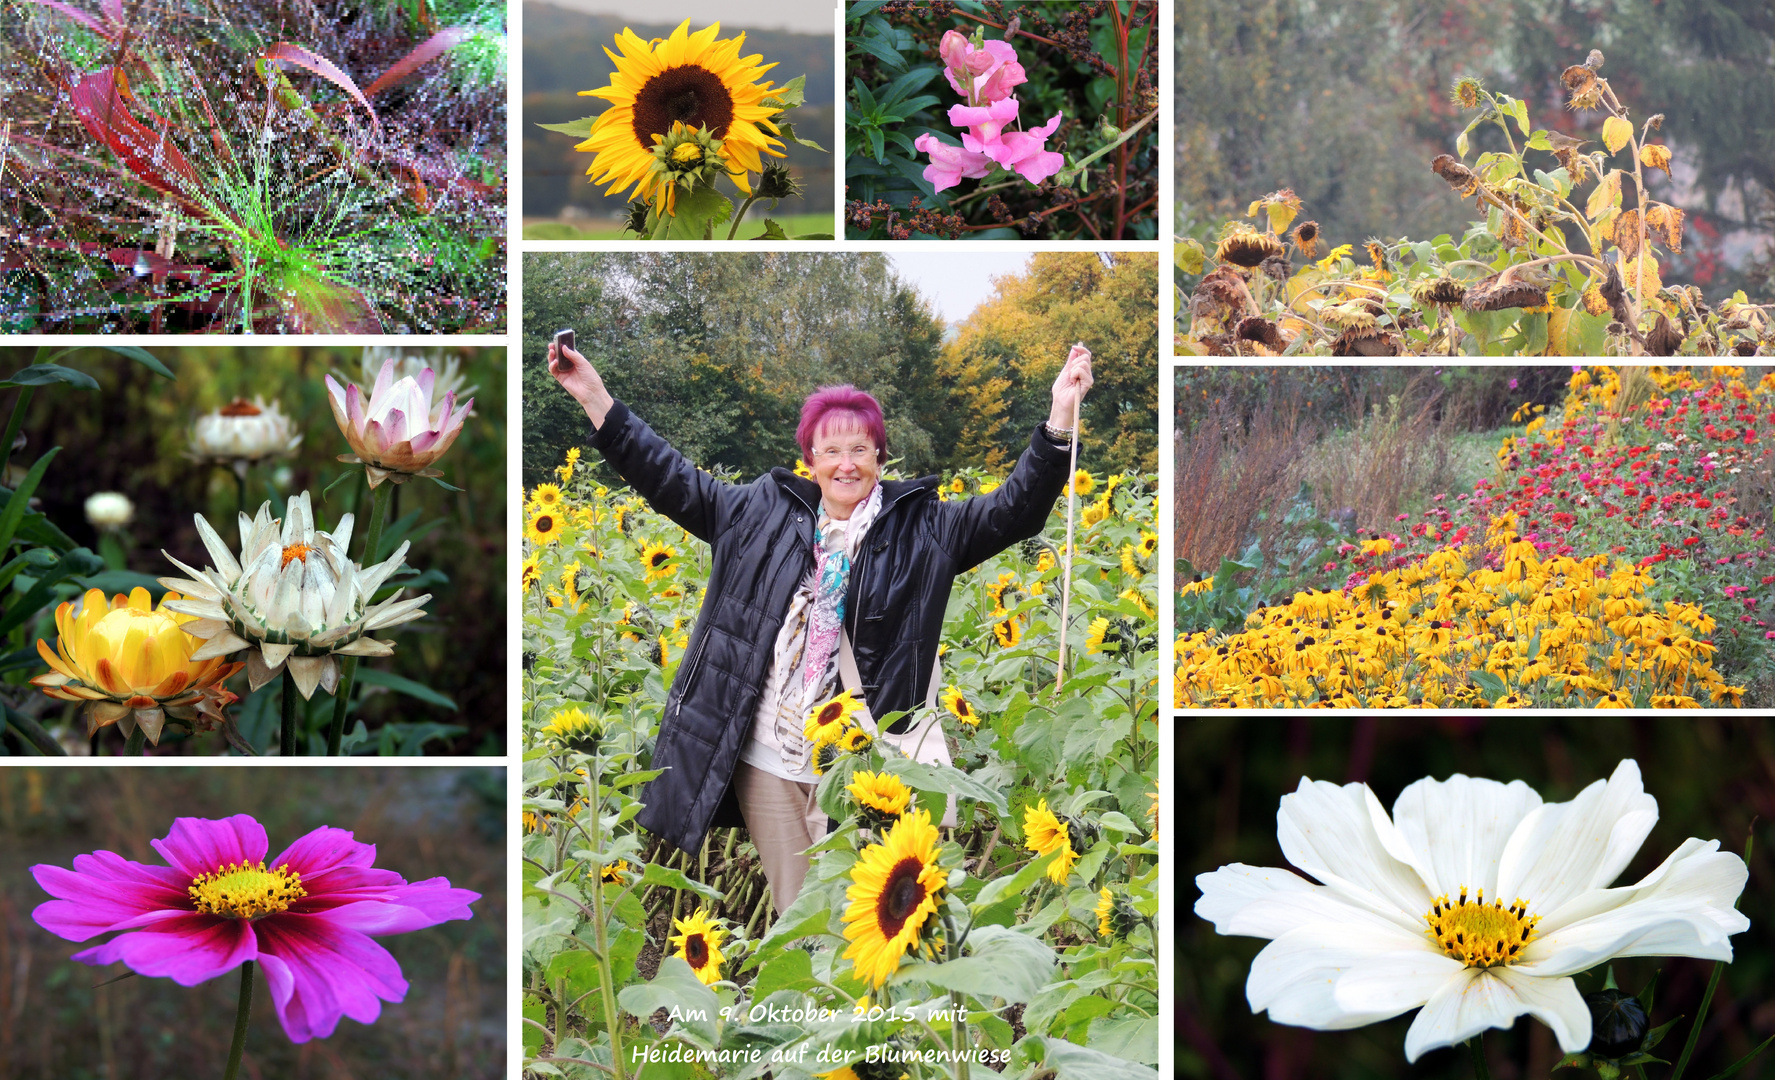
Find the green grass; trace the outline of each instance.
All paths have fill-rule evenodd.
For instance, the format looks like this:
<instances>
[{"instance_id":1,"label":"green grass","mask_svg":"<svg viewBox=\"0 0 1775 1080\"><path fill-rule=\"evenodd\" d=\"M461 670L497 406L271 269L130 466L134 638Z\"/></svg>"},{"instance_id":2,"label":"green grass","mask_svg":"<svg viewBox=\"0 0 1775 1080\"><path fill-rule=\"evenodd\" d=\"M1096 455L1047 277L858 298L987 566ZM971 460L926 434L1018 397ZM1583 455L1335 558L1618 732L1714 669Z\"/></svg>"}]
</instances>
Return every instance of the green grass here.
<instances>
[{"instance_id":1,"label":"green grass","mask_svg":"<svg viewBox=\"0 0 1775 1080\"><path fill-rule=\"evenodd\" d=\"M763 232L766 217L776 221L791 238L820 233L834 234L835 216L830 214L801 214L778 216L763 211L757 206L747 213L736 240L757 240ZM612 222L582 226L560 221L535 221L526 223L523 228L523 240L603 240L636 239L633 233L625 233L619 224ZM726 225L717 230L724 239Z\"/></svg>"}]
</instances>

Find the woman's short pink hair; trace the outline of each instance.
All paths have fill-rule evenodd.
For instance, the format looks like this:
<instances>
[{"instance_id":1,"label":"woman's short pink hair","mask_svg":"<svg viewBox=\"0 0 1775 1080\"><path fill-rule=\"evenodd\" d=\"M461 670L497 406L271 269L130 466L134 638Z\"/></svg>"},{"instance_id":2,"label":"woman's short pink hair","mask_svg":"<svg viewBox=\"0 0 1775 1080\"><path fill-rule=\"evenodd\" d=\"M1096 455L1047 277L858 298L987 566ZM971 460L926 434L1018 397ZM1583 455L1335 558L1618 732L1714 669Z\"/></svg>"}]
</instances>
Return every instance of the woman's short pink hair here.
<instances>
[{"instance_id":1,"label":"woman's short pink hair","mask_svg":"<svg viewBox=\"0 0 1775 1080\"><path fill-rule=\"evenodd\" d=\"M879 402L871 395L848 385L825 387L806 397L795 436L805 462L812 463L813 443L822 431L833 424L848 422L862 428L876 447L878 465L886 462L886 439L884 419Z\"/></svg>"}]
</instances>

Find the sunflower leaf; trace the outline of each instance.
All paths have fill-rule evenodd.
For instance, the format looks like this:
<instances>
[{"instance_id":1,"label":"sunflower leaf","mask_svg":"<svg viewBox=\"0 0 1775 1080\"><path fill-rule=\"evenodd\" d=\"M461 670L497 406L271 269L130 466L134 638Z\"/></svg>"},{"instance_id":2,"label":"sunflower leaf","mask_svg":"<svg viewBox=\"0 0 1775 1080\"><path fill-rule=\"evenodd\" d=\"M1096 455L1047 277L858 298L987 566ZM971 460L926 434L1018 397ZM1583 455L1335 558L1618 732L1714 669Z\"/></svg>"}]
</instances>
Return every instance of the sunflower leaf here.
<instances>
[{"instance_id":1,"label":"sunflower leaf","mask_svg":"<svg viewBox=\"0 0 1775 1080\"><path fill-rule=\"evenodd\" d=\"M678 956L668 956L662 961L654 980L624 988L618 994L618 1002L624 1010L644 1020L663 1007L691 1034L713 1045L716 1041L716 1019L722 1004L714 992L701 982L687 962Z\"/></svg>"},{"instance_id":2,"label":"sunflower leaf","mask_svg":"<svg viewBox=\"0 0 1775 1080\"><path fill-rule=\"evenodd\" d=\"M970 908L971 912L977 913L992 905L1008 894L1021 894L1029 890L1034 883L1046 875L1049 865L1064 851L1064 846L1057 846L1051 851L1029 862L1014 875L995 878L982 887Z\"/></svg>"},{"instance_id":3,"label":"sunflower leaf","mask_svg":"<svg viewBox=\"0 0 1775 1080\"><path fill-rule=\"evenodd\" d=\"M654 863L646 863L642 878L642 884L659 885L674 889L688 890L713 902L719 902L724 894L708 885L689 878L680 870L670 868Z\"/></svg>"},{"instance_id":4,"label":"sunflower leaf","mask_svg":"<svg viewBox=\"0 0 1775 1080\"><path fill-rule=\"evenodd\" d=\"M974 995L985 1002L999 996L1009 1002L1029 1002L1052 977L1056 959L1054 950L1044 942L1009 928L997 926L976 926L968 936L968 945L972 955L936 964L903 964L890 981L890 985L914 982Z\"/></svg>"},{"instance_id":5,"label":"sunflower leaf","mask_svg":"<svg viewBox=\"0 0 1775 1080\"><path fill-rule=\"evenodd\" d=\"M795 134L793 124L786 122L778 123L779 130L783 137L800 145L824 152L824 148L812 141L800 138Z\"/></svg>"},{"instance_id":6,"label":"sunflower leaf","mask_svg":"<svg viewBox=\"0 0 1775 1080\"><path fill-rule=\"evenodd\" d=\"M806 76L802 75L778 87L773 87L767 96L760 103L761 107L769 108L788 109L802 105L805 101L805 86Z\"/></svg>"},{"instance_id":7,"label":"sunflower leaf","mask_svg":"<svg viewBox=\"0 0 1775 1080\"><path fill-rule=\"evenodd\" d=\"M581 139L589 138L592 125L596 122L597 117L588 117L560 124L537 124L536 126Z\"/></svg>"}]
</instances>

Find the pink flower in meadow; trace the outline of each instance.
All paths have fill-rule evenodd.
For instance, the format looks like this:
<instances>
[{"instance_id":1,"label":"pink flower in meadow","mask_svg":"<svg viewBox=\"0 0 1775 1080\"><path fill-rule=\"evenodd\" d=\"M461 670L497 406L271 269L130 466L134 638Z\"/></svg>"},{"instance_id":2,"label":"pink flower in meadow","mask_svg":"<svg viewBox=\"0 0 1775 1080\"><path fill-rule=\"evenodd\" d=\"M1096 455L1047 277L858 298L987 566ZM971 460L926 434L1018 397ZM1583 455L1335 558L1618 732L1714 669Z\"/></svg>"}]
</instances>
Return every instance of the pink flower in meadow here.
<instances>
[{"instance_id":1,"label":"pink flower in meadow","mask_svg":"<svg viewBox=\"0 0 1775 1080\"><path fill-rule=\"evenodd\" d=\"M479 893L453 888L441 877L410 884L393 871L374 869L375 847L355 841L351 832L331 827L316 828L267 863L268 840L262 825L247 814L222 819L178 818L165 838L151 843L170 866L143 865L105 850L75 857L72 871L48 864L30 868L39 885L55 899L37 906L32 918L49 932L78 943L112 931L127 931L107 942L74 954L72 959L98 966L120 961L139 975L168 978L190 987L256 960L263 967L280 1022L294 1043L330 1036L343 1015L366 1024L378 1019L381 1001L402 1002L408 987L394 958L370 937L424 929L448 920L468 919Z\"/></svg>"},{"instance_id":2,"label":"pink flower in meadow","mask_svg":"<svg viewBox=\"0 0 1775 1080\"><path fill-rule=\"evenodd\" d=\"M1023 132L1004 132L996 142L985 145L983 151L990 159L1007 168L1015 171L1030 183L1038 184L1055 174L1064 166L1063 154L1045 149L1045 140L1054 133L1062 118L1062 114L1055 114L1046 125ZM964 146L969 146L971 136L964 134Z\"/></svg>"},{"instance_id":3,"label":"pink flower in meadow","mask_svg":"<svg viewBox=\"0 0 1775 1080\"><path fill-rule=\"evenodd\" d=\"M958 185L962 178L982 178L992 170L992 161L982 153L972 152L943 142L927 132L913 141L919 151L930 154L931 162L923 171L923 176L939 192Z\"/></svg>"}]
</instances>

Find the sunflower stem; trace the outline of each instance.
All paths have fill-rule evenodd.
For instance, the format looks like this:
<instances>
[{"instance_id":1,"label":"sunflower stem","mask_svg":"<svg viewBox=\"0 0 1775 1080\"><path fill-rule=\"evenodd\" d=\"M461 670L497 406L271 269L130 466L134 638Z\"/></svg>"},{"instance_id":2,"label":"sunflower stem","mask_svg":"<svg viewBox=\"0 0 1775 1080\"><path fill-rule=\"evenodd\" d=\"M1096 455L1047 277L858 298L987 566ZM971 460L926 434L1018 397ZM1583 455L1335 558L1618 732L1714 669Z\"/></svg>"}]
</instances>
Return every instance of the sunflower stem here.
<instances>
[{"instance_id":1,"label":"sunflower stem","mask_svg":"<svg viewBox=\"0 0 1775 1080\"><path fill-rule=\"evenodd\" d=\"M1476 1080L1492 1080L1486 1063L1483 1046L1483 1032L1467 1041L1475 1074Z\"/></svg>"},{"instance_id":2,"label":"sunflower stem","mask_svg":"<svg viewBox=\"0 0 1775 1080\"><path fill-rule=\"evenodd\" d=\"M248 960L242 964L239 997L232 1041L223 1080L236 1080L243 1053L252 1001L254 961Z\"/></svg>"},{"instance_id":3,"label":"sunflower stem","mask_svg":"<svg viewBox=\"0 0 1775 1080\"><path fill-rule=\"evenodd\" d=\"M345 724L357 673L358 661L357 656L346 656L341 663L341 672L334 698L333 716L328 731L326 756L340 756ZM384 525L395 485L390 482L378 486L372 493L371 519L366 536L361 565L368 566L376 563ZM365 603L369 603L373 597L364 597Z\"/></svg>"},{"instance_id":4,"label":"sunflower stem","mask_svg":"<svg viewBox=\"0 0 1775 1080\"><path fill-rule=\"evenodd\" d=\"M131 757L144 755L144 749L146 738L145 730L138 723L133 732L128 737L123 752L123 756Z\"/></svg>"},{"instance_id":5,"label":"sunflower stem","mask_svg":"<svg viewBox=\"0 0 1775 1080\"><path fill-rule=\"evenodd\" d=\"M747 197L735 216L726 239L731 240L735 239L739 227L747 212L759 196L755 192Z\"/></svg>"},{"instance_id":6,"label":"sunflower stem","mask_svg":"<svg viewBox=\"0 0 1775 1080\"><path fill-rule=\"evenodd\" d=\"M600 875L594 875L592 894L597 947L596 959L600 969L601 987L607 1028L611 1042L612 1063L617 1080L624 1080L626 1073L621 1042L622 1014L618 1009L613 987L608 933L604 911L604 886ZM587 778L593 851L602 852L601 819L602 810L601 787L601 752L591 755Z\"/></svg>"},{"instance_id":7,"label":"sunflower stem","mask_svg":"<svg viewBox=\"0 0 1775 1080\"><path fill-rule=\"evenodd\" d=\"M296 719L296 700L299 692L296 686L294 677L286 661L282 675L281 694L281 722L279 752L280 756L295 756L300 753L297 744Z\"/></svg>"}]
</instances>

